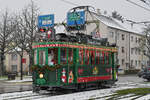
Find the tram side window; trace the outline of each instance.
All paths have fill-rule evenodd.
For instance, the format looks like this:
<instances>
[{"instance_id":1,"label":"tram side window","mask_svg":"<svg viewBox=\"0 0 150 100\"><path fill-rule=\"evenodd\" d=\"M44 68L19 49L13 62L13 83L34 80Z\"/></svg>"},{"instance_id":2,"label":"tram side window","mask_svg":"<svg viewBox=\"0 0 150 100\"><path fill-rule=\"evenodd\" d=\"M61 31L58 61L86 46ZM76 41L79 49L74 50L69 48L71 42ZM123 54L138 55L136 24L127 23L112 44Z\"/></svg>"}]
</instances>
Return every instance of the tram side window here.
<instances>
[{"instance_id":1,"label":"tram side window","mask_svg":"<svg viewBox=\"0 0 150 100\"><path fill-rule=\"evenodd\" d=\"M100 52L98 51L96 51L96 64L100 64Z\"/></svg>"},{"instance_id":2,"label":"tram side window","mask_svg":"<svg viewBox=\"0 0 150 100\"><path fill-rule=\"evenodd\" d=\"M108 52L104 52L104 64L109 64L109 53Z\"/></svg>"},{"instance_id":3,"label":"tram side window","mask_svg":"<svg viewBox=\"0 0 150 100\"><path fill-rule=\"evenodd\" d=\"M110 64L110 54L111 53L107 52L107 64Z\"/></svg>"},{"instance_id":4,"label":"tram side window","mask_svg":"<svg viewBox=\"0 0 150 100\"><path fill-rule=\"evenodd\" d=\"M34 50L34 64L37 64L37 50Z\"/></svg>"},{"instance_id":5,"label":"tram side window","mask_svg":"<svg viewBox=\"0 0 150 100\"><path fill-rule=\"evenodd\" d=\"M104 64L104 52L100 52L100 64Z\"/></svg>"},{"instance_id":6,"label":"tram side window","mask_svg":"<svg viewBox=\"0 0 150 100\"><path fill-rule=\"evenodd\" d=\"M69 52L68 59L69 64L73 64L73 49L69 48L68 51Z\"/></svg>"},{"instance_id":7,"label":"tram side window","mask_svg":"<svg viewBox=\"0 0 150 100\"><path fill-rule=\"evenodd\" d=\"M82 66L83 64L83 59L84 61L83 57L84 59L84 53L83 55L84 51L85 50L81 49L79 51L79 62Z\"/></svg>"},{"instance_id":8,"label":"tram side window","mask_svg":"<svg viewBox=\"0 0 150 100\"><path fill-rule=\"evenodd\" d=\"M112 62L112 59L110 51L108 55L109 57L109 64L113 63Z\"/></svg>"},{"instance_id":9,"label":"tram side window","mask_svg":"<svg viewBox=\"0 0 150 100\"><path fill-rule=\"evenodd\" d=\"M53 49L49 48L48 51L48 65L53 65L57 64L57 62L58 60L57 61L58 57L57 54L58 56L58 49L54 48Z\"/></svg>"},{"instance_id":10,"label":"tram side window","mask_svg":"<svg viewBox=\"0 0 150 100\"><path fill-rule=\"evenodd\" d=\"M90 52L90 56L91 64L95 64L95 51L93 50L91 51Z\"/></svg>"},{"instance_id":11,"label":"tram side window","mask_svg":"<svg viewBox=\"0 0 150 100\"><path fill-rule=\"evenodd\" d=\"M60 60L61 64L67 64L67 48L61 48Z\"/></svg>"},{"instance_id":12,"label":"tram side window","mask_svg":"<svg viewBox=\"0 0 150 100\"><path fill-rule=\"evenodd\" d=\"M85 50L85 64L87 64L88 66L89 62L89 50Z\"/></svg>"},{"instance_id":13,"label":"tram side window","mask_svg":"<svg viewBox=\"0 0 150 100\"><path fill-rule=\"evenodd\" d=\"M41 65L45 65L45 61L46 63L45 58L45 51L44 50L40 50L39 53L39 64Z\"/></svg>"}]
</instances>

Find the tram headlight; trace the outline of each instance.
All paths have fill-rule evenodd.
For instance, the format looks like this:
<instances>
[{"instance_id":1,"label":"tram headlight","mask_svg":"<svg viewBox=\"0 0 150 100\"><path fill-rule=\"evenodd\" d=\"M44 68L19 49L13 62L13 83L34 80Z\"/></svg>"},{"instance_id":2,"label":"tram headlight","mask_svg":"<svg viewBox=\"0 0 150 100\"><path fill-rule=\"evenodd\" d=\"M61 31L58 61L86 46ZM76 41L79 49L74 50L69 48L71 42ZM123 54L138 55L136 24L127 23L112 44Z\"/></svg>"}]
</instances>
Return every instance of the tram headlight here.
<instances>
[{"instance_id":1,"label":"tram headlight","mask_svg":"<svg viewBox=\"0 0 150 100\"><path fill-rule=\"evenodd\" d=\"M38 77L43 78L44 75L42 73L38 75L40 76Z\"/></svg>"}]
</instances>

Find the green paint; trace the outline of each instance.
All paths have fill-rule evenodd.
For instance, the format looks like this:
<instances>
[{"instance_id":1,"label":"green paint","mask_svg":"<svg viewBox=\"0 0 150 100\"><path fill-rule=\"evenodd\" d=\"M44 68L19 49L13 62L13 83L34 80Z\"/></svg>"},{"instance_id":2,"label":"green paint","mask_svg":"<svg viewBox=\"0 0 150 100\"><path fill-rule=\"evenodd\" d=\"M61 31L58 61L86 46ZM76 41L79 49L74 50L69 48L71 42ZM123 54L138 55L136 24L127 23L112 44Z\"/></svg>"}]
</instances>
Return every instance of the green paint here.
<instances>
[{"instance_id":1,"label":"green paint","mask_svg":"<svg viewBox=\"0 0 150 100\"><path fill-rule=\"evenodd\" d=\"M46 80L42 78L43 79L37 79L37 82L35 82L39 85L44 85L46 82Z\"/></svg>"},{"instance_id":2,"label":"green paint","mask_svg":"<svg viewBox=\"0 0 150 100\"><path fill-rule=\"evenodd\" d=\"M48 48L45 48L46 52L45 51L46 59L46 65L48 65Z\"/></svg>"}]
</instances>

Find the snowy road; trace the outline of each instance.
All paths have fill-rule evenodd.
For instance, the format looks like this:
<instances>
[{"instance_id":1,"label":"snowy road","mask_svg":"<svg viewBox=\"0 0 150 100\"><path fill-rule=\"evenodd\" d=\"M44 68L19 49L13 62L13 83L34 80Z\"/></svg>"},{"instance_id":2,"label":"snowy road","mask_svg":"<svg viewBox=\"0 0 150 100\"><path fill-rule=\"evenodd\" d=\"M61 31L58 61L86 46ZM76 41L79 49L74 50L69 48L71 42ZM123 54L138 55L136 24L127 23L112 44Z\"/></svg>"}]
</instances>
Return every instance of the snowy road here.
<instances>
[{"instance_id":1,"label":"snowy road","mask_svg":"<svg viewBox=\"0 0 150 100\"><path fill-rule=\"evenodd\" d=\"M47 95L42 95L34 93L32 93L32 91L21 92L11 93L4 94L0 94L0 100L13 100L11 99L16 100L85 100L89 99L98 100L104 100L112 98L113 95L114 97L114 93L116 90L120 90L129 88L146 87L150 87L150 86L149 82L146 82L142 79L137 78L137 77L134 76L129 78L124 77L123 81L121 78L116 84L116 86L111 87L113 88L104 89L94 90L81 92L69 94L53 96ZM121 100L132 100L130 99L139 100L146 100L150 99L150 95L139 96L131 94L129 94L127 95L122 96L116 98L118 99Z\"/></svg>"}]
</instances>

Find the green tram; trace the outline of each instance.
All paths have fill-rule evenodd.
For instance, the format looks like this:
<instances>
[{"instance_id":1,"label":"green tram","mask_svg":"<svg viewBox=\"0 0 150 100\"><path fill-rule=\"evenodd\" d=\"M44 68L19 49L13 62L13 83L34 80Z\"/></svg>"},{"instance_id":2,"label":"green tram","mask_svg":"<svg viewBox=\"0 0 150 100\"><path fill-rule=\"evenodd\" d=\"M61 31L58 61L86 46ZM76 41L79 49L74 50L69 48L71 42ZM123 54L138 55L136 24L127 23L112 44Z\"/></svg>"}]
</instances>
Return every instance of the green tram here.
<instances>
[{"instance_id":1,"label":"green tram","mask_svg":"<svg viewBox=\"0 0 150 100\"><path fill-rule=\"evenodd\" d=\"M31 68L33 76L33 91L38 91L42 89L52 89L60 87L72 87L78 89L79 89L88 85L89 84L101 85L104 84L114 84L114 83L117 79L117 65L115 64L116 60L116 56L117 50L115 47L99 46L81 44L77 43L61 42L38 42L40 43L36 43L33 45L34 55L34 64Z\"/></svg>"}]
</instances>

